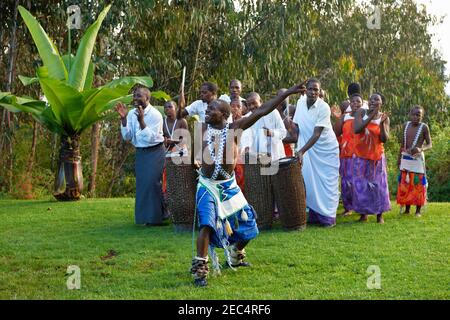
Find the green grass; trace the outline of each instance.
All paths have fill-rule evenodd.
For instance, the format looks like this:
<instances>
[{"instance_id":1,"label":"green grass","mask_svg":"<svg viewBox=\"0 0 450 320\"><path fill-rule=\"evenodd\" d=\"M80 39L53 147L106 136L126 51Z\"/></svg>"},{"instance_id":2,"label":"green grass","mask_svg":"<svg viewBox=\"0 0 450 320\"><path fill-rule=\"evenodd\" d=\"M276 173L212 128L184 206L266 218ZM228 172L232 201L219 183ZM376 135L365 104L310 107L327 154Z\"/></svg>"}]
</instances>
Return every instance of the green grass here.
<instances>
[{"instance_id":1,"label":"green grass","mask_svg":"<svg viewBox=\"0 0 450 320\"><path fill-rule=\"evenodd\" d=\"M330 229L310 227L301 232L283 232L278 224L272 231L264 231L247 247L248 259L254 266L236 271L223 270L221 276L211 277L207 288L194 288L189 271L192 252L192 233L175 233L173 226L147 228L134 225L133 213L134 199L98 199L69 203L60 203L52 201L26 201L8 200L0 201L0 299L450 299L450 250L449 246L450 224L450 203L431 203L422 218L398 215L398 206L385 216L385 225L376 224L374 216L365 224L357 223L358 215L338 219L337 227ZM81 290L68 290L66 286L68 265L78 265L81 270ZM381 271L381 290L369 290L366 285L369 275L366 271L370 265L378 265ZM100 259L111 249L118 251L118 256L105 260ZM223 263L223 250L216 250Z\"/></svg>"}]
</instances>

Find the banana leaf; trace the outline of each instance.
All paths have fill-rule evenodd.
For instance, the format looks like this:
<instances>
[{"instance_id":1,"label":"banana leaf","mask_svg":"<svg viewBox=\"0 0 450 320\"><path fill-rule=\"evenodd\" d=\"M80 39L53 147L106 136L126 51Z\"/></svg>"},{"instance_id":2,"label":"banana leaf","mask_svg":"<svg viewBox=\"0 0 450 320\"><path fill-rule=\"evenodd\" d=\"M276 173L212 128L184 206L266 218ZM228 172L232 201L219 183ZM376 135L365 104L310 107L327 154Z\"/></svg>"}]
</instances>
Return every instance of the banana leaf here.
<instances>
[{"instance_id":1,"label":"banana leaf","mask_svg":"<svg viewBox=\"0 0 450 320\"><path fill-rule=\"evenodd\" d=\"M96 40L97 34L103 21L112 5L110 4L102 11L95 22L91 25L83 36L79 45L75 59L70 71L68 80L68 84L73 87L80 92L85 88L85 84L88 77L89 66L91 62L91 58L94 45Z\"/></svg>"},{"instance_id":2,"label":"banana leaf","mask_svg":"<svg viewBox=\"0 0 450 320\"><path fill-rule=\"evenodd\" d=\"M124 77L117 79L113 80L110 82L104 85L103 87L108 88L115 88L121 90L126 90L126 89L130 90L134 85L139 84L143 85L149 88L153 87L153 81L151 77L141 76L130 76L128 77Z\"/></svg>"},{"instance_id":3,"label":"banana leaf","mask_svg":"<svg viewBox=\"0 0 450 320\"><path fill-rule=\"evenodd\" d=\"M12 94L2 92L0 95L0 105L10 111L15 113L20 111L31 113L33 116L41 114L45 107L45 102L43 101L26 98L22 98L11 95Z\"/></svg>"},{"instance_id":4,"label":"banana leaf","mask_svg":"<svg viewBox=\"0 0 450 320\"><path fill-rule=\"evenodd\" d=\"M81 94L75 89L62 81L49 78L40 78L39 79L41 87L55 117L58 124L62 127L70 134L76 132L76 125L84 109L83 98Z\"/></svg>"},{"instance_id":5,"label":"banana leaf","mask_svg":"<svg viewBox=\"0 0 450 320\"><path fill-rule=\"evenodd\" d=\"M26 86L39 82L39 79L37 77L33 77L33 78L20 75L18 76L23 85Z\"/></svg>"},{"instance_id":6,"label":"banana leaf","mask_svg":"<svg viewBox=\"0 0 450 320\"><path fill-rule=\"evenodd\" d=\"M19 6L18 9L27 27L31 34L39 53L44 65L48 68L49 76L56 79L62 80L66 80L68 76L67 71L62 60L60 55L56 47L52 41L39 23L31 14L31 13L21 6Z\"/></svg>"},{"instance_id":7,"label":"banana leaf","mask_svg":"<svg viewBox=\"0 0 450 320\"><path fill-rule=\"evenodd\" d=\"M94 79L94 72L95 68L94 64L90 61L89 65L86 78L85 84L83 90L88 90L92 88L92 84ZM70 60L71 64L73 64L75 57L73 54L70 55L68 54L62 56L62 59L67 70L69 70L69 58L70 56Z\"/></svg>"},{"instance_id":8,"label":"banana leaf","mask_svg":"<svg viewBox=\"0 0 450 320\"><path fill-rule=\"evenodd\" d=\"M162 91L153 91L152 93L151 91L151 96L156 99L160 100L164 100L165 102L171 100L171 97L166 92Z\"/></svg>"}]
</instances>

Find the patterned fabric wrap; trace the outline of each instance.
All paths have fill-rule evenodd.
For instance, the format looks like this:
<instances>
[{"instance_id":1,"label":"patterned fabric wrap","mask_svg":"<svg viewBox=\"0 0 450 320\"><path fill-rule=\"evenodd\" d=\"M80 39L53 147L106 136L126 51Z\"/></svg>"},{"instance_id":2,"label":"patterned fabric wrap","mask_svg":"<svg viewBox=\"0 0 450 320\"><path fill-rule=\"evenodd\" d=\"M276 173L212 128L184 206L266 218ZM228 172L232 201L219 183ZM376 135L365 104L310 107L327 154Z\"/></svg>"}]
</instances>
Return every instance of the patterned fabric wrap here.
<instances>
[{"instance_id":1,"label":"patterned fabric wrap","mask_svg":"<svg viewBox=\"0 0 450 320\"><path fill-rule=\"evenodd\" d=\"M196 208L198 216L199 227L208 226L214 230L211 236L210 241L214 247L225 248L238 241L248 241L256 237L259 232L256 222L256 214L253 207L246 203L231 215L227 211L225 219L219 208L224 202L225 198L229 198L225 201L231 201L237 194L241 194L241 190L236 184L234 174L231 180L215 181L217 187L220 191L221 196L221 200L216 197L216 193L211 191L211 186L208 188L203 184L199 182L196 197Z\"/></svg>"},{"instance_id":2,"label":"patterned fabric wrap","mask_svg":"<svg viewBox=\"0 0 450 320\"><path fill-rule=\"evenodd\" d=\"M362 133L355 135L355 155L360 158L365 159L377 161L381 159L384 154L384 146L380 139L380 125L376 123L370 122L366 127Z\"/></svg>"},{"instance_id":3,"label":"patterned fabric wrap","mask_svg":"<svg viewBox=\"0 0 450 320\"><path fill-rule=\"evenodd\" d=\"M340 153L340 158L348 158L353 156L355 147L356 137L353 131L353 119L344 122L342 130L342 135L340 141L339 139Z\"/></svg>"},{"instance_id":4,"label":"patterned fabric wrap","mask_svg":"<svg viewBox=\"0 0 450 320\"><path fill-rule=\"evenodd\" d=\"M400 171L398 179L397 200L397 204L402 206L407 205L423 206L426 204L427 196L427 180L425 174L420 174L412 172L404 171Z\"/></svg>"},{"instance_id":5,"label":"patterned fabric wrap","mask_svg":"<svg viewBox=\"0 0 450 320\"><path fill-rule=\"evenodd\" d=\"M288 143L283 143L284 151L285 151L285 155L286 157L290 157L293 156L293 151L292 144Z\"/></svg>"},{"instance_id":6,"label":"patterned fabric wrap","mask_svg":"<svg viewBox=\"0 0 450 320\"><path fill-rule=\"evenodd\" d=\"M386 166L386 160L384 154L379 161L368 160L357 157L341 159L340 174L341 172L341 191L345 210L352 210L361 214L378 214L391 210L389 195Z\"/></svg>"},{"instance_id":7,"label":"patterned fabric wrap","mask_svg":"<svg viewBox=\"0 0 450 320\"><path fill-rule=\"evenodd\" d=\"M350 158L340 158L340 168L339 168L341 179L341 196L343 203L344 209L348 211L353 210L352 200L353 192L353 167L354 157Z\"/></svg>"}]
</instances>

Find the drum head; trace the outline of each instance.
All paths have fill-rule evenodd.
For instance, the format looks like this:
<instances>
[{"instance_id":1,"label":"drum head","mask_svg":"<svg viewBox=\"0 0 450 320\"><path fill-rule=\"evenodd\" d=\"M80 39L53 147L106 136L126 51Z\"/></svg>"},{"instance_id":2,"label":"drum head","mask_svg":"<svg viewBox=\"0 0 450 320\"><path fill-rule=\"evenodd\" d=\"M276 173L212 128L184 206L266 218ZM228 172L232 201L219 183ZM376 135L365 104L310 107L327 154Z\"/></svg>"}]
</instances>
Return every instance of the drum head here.
<instances>
[{"instance_id":1,"label":"drum head","mask_svg":"<svg viewBox=\"0 0 450 320\"><path fill-rule=\"evenodd\" d=\"M294 162L298 161L299 160L295 157L284 157L286 158L282 158L278 160L278 165L282 167L287 166Z\"/></svg>"}]
</instances>

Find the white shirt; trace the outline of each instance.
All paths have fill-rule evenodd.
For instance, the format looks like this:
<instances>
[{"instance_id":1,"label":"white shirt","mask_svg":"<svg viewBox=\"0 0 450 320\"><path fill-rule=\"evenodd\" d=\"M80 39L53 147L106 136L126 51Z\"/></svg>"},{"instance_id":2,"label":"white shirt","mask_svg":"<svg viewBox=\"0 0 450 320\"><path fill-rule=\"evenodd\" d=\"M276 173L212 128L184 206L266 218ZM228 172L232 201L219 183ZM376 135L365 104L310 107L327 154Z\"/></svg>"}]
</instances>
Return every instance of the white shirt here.
<instances>
[{"instance_id":1,"label":"white shirt","mask_svg":"<svg viewBox=\"0 0 450 320\"><path fill-rule=\"evenodd\" d=\"M127 123L126 127L121 125L121 133L124 140L129 141L136 147L140 148L154 146L164 141L163 132L163 118L160 112L152 106L149 103L144 110L144 121L146 126L142 131L141 129L136 114L136 108L134 108L128 112L127 119Z\"/></svg>"},{"instance_id":2,"label":"white shirt","mask_svg":"<svg viewBox=\"0 0 450 320\"><path fill-rule=\"evenodd\" d=\"M198 115L199 117L200 122L204 123L205 121L205 116L208 103L207 105L207 103L202 101L203 100L196 100L188 106L186 108L187 113L188 111L189 116Z\"/></svg>"},{"instance_id":3,"label":"white shirt","mask_svg":"<svg viewBox=\"0 0 450 320\"><path fill-rule=\"evenodd\" d=\"M188 112L189 116L198 115L199 117L200 122L204 123L205 121L206 110L208 105L208 103L204 102L201 100L197 100L188 106L184 109ZM230 112L230 115L228 119L227 118L227 122L231 123L232 121L232 116Z\"/></svg>"},{"instance_id":4,"label":"white shirt","mask_svg":"<svg viewBox=\"0 0 450 320\"><path fill-rule=\"evenodd\" d=\"M275 110L267 115L261 118L251 127L253 140L252 146L250 148L250 152L255 153L270 153L271 155L272 161L285 157L285 153L284 148L282 141L287 135L287 131L278 110ZM270 137L266 136L263 129L264 127L271 130L274 136Z\"/></svg>"},{"instance_id":5,"label":"white shirt","mask_svg":"<svg viewBox=\"0 0 450 320\"><path fill-rule=\"evenodd\" d=\"M226 95L228 94L224 94L220 96L219 99L225 101L230 104L231 103L231 99L230 96ZM245 99L241 97L239 97L240 101L245 101Z\"/></svg>"}]
</instances>

